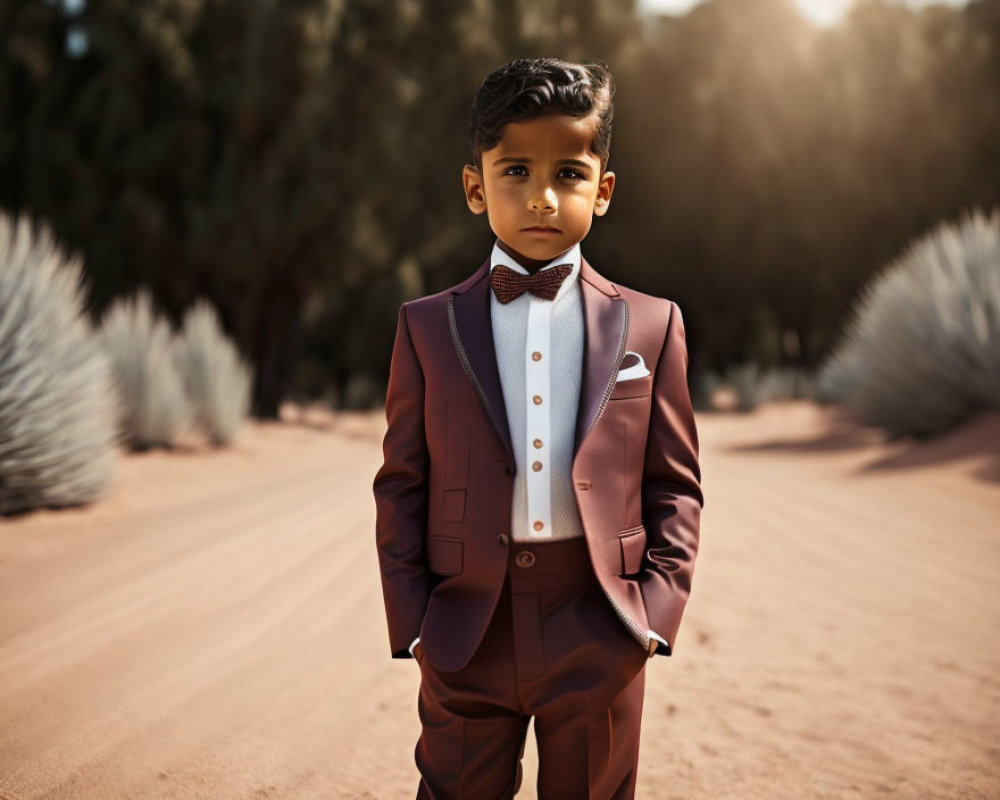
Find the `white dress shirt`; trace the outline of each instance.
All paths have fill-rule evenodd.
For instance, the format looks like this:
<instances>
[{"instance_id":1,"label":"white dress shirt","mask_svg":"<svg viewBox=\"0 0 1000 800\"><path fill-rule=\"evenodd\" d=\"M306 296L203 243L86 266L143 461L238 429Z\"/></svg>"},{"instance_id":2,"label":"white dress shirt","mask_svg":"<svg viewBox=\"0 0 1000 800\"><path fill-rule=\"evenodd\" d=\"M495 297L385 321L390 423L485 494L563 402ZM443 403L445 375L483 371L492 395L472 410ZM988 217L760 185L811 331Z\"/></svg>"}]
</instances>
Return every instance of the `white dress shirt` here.
<instances>
[{"instance_id":1,"label":"white dress shirt","mask_svg":"<svg viewBox=\"0 0 1000 800\"><path fill-rule=\"evenodd\" d=\"M517 468L512 498L511 537L514 541L565 539L584 536L572 481L576 417L579 404L585 339L583 304L580 282L581 252L579 243L541 268L545 270L561 264L571 264L572 270L565 278L551 301L526 292L504 305L490 289L490 313L498 367ZM490 271L500 263L526 276L529 272L495 243L491 255ZM650 630L648 634L668 648L667 642ZM419 637L409 647L411 655Z\"/></svg>"},{"instance_id":2,"label":"white dress shirt","mask_svg":"<svg viewBox=\"0 0 1000 800\"><path fill-rule=\"evenodd\" d=\"M512 500L511 537L514 541L569 539L584 536L572 481L573 450L583 364L584 318L579 276L581 255L579 243L540 269L546 270L560 264L571 264L572 270L563 280L554 299L547 300L526 292L506 304L500 303L494 292L490 291L491 320L497 360L516 463ZM501 264L526 276L529 272L495 244L491 256L491 270Z\"/></svg>"}]
</instances>

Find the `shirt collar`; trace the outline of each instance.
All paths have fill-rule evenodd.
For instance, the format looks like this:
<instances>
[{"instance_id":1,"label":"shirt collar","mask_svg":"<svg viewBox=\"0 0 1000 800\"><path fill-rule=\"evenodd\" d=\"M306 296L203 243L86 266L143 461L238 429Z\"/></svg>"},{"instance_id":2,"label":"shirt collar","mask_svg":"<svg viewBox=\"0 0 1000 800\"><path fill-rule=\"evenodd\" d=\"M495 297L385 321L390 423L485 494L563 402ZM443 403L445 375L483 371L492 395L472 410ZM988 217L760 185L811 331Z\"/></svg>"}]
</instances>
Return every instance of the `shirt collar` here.
<instances>
[{"instance_id":1,"label":"shirt collar","mask_svg":"<svg viewBox=\"0 0 1000 800\"><path fill-rule=\"evenodd\" d=\"M553 301L557 300L566 293L577 279L581 268L581 248L578 241L567 251L543 266L541 271L560 264L572 264L572 270L563 281ZM497 240L494 244L491 255L490 271L499 264L503 264L516 272L527 275L528 271L500 248Z\"/></svg>"}]
</instances>

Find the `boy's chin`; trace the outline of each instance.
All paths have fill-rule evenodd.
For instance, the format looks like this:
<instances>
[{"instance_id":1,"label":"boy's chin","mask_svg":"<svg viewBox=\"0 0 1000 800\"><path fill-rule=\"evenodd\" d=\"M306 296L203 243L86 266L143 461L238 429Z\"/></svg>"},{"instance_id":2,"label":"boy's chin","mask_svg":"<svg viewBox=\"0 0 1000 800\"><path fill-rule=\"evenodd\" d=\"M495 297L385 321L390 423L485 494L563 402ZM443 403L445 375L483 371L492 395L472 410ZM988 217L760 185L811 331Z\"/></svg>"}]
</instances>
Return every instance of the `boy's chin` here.
<instances>
[{"instance_id":1,"label":"boy's chin","mask_svg":"<svg viewBox=\"0 0 1000 800\"><path fill-rule=\"evenodd\" d=\"M502 242L522 256L535 261L551 261L573 247L577 242L573 240L562 239L547 244L533 241L517 241L513 243L499 236Z\"/></svg>"}]
</instances>

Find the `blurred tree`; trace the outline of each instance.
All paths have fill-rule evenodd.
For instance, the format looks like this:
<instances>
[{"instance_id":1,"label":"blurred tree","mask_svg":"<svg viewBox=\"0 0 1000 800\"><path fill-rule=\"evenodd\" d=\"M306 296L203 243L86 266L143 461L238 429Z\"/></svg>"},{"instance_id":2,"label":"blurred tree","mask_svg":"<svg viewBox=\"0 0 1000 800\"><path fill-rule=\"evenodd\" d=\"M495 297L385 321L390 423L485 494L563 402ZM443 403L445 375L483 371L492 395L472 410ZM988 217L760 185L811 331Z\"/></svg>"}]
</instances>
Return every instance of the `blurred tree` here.
<instances>
[{"instance_id":1,"label":"blurred tree","mask_svg":"<svg viewBox=\"0 0 1000 800\"><path fill-rule=\"evenodd\" d=\"M470 100L482 75L508 58L508 47L546 48L560 37L573 58L604 37L624 41L627 29L614 13L630 3L474 3L469 0L350 0L290 0L281 4L163 0L94 0L72 9L23 0L3 6L5 38L0 83L22 103L8 105L12 133L0 141L3 204L50 218L66 239L86 252L96 311L138 284L148 284L175 323L196 295L210 295L255 368L254 413L274 417L293 380L305 322L321 322L323 329L309 341L334 340L328 349L340 389L358 369L384 375L397 304L438 281L451 281L469 266L448 267L449 256L483 237L461 199L460 166L467 158L466 123ZM70 27L87 33L83 53L60 52Z\"/></svg>"},{"instance_id":2,"label":"blurred tree","mask_svg":"<svg viewBox=\"0 0 1000 800\"><path fill-rule=\"evenodd\" d=\"M23 168L1 201L53 219L64 237L86 250L98 310L136 284L149 284L175 321L196 295L211 295L255 367L254 412L273 417L293 378L308 296L356 290L360 278L392 271L424 200L412 177L430 169L421 152L406 152L406 143L423 104L440 114L438 93L423 91L398 56L410 50L430 56L432 31L439 45L452 46L438 20L455 18L456 4L369 1L296 0L279 4L166 0L92 0L76 14L35 1L6 5L5 83L24 103L11 114L22 123L21 135L5 140L4 176ZM58 51L70 18L87 33L87 52L75 58ZM344 305L343 338L349 348L365 297Z\"/></svg>"},{"instance_id":3,"label":"blurred tree","mask_svg":"<svg viewBox=\"0 0 1000 800\"><path fill-rule=\"evenodd\" d=\"M676 298L686 309L694 367L720 369L748 358L766 365L774 349L760 336L758 303L765 302L778 330L794 333L799 346L784 357L812 367L829 348L847 306L868 277L936 219L952 218L970 204L992 205L1000 199L997 55L1000 38L996 0L978 0L965 9L934 7L920 11L870 0L859 2L843 24L825 31L806 23L789 0L712 0L678 18L665 17L647 26L642 47L620 68L619 122L611 162L620 179L608 221L596 225L591 248L604 261L629 264L628 278L639 288Z\"/></svg>"},{"instance_id":4,"label":"blurred tree","mask_svg":"<svg viewBox=\"0 0 1000 800\"><path fill-rule=\"evenodd\" d=\"M487 72L511 58L541 54L609 62L619 82L611 163L619 178L610 214L596 223L585 245L588 258L615 280L677 300L685 309L694 372L749 361L815 364L830 347L845 309L870 275L928 225L973 204L989 207L1000 202L1000 0L974 0L965 8L932 7L919 11L877 0L860 0L842 25L826 30L809 25L789 0L709 0L682 17L638 17L632 0L288 0L282 3L184 0L0 0L0 206L47 217L67 245L85 253L95 316L118 295L146 283L176 324L196 296L211 297L226 328L254 368L253 414L272 417L293 386L302 353L313 361L302 374L314 392L319 371L329 374L337 397L361 374L384 386L398 303L458 281L482 261L492 238L485 219L468 213L461 190L460 166L468 161L467 114L474 91Z\"/></svg>"}]
</instances>

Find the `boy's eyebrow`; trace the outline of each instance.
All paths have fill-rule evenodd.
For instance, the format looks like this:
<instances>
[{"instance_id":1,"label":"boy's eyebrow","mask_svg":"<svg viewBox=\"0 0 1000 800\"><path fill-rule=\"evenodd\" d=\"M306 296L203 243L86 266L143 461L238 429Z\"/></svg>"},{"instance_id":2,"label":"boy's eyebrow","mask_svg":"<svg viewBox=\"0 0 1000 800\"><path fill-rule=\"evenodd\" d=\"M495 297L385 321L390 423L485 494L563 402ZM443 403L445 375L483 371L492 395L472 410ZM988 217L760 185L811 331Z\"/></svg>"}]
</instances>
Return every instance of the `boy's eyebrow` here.
<instances>
[{"instance_id":1,"label":"boy's eyebrow","mask_svg":"<svg viewBox=\"0 0 1000 800\"><path fill-rule=\"evenodd\" d=\"M532 163L532 158L513 156L507 156L496 159L493 163L493 166L508 162L525 163ZM585 168L592 166L583 160L572 158L559 159L558 163L563 164L568 164Z\"/></svg>"}]
</instances>

